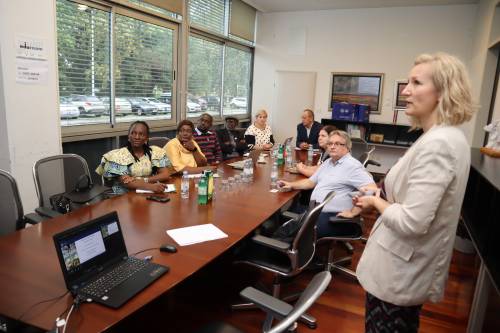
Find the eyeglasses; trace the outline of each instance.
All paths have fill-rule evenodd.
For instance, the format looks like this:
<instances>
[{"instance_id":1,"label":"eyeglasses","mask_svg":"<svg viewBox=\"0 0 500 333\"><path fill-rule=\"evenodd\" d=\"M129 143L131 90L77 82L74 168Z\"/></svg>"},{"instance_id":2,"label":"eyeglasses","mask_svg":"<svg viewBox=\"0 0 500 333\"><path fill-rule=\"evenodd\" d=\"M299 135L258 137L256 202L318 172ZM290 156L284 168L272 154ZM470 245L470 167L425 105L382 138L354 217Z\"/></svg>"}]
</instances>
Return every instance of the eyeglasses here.
<instances>
[{"instance_id":1,"label":"eyeglasses","mask_svg":"<svg viewBox=\"0 0 500 333\"><path fill-rule=\"evenodd\" d=\"M335 146L336 147L344 147L347 145L344 143L336 142L330 143L332 142L328 142L327 145L329 147Z\"/></svg>"}]
</instances>

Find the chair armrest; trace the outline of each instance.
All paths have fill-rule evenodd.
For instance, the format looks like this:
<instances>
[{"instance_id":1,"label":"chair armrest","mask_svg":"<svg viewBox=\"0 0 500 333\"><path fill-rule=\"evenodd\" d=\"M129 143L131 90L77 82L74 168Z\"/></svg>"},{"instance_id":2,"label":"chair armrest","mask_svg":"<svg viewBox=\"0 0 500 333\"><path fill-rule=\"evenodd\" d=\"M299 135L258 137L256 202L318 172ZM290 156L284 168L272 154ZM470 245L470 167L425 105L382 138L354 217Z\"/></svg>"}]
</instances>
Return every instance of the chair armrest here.
<instances>
[{"instance_id":1,"label":"chair armrest","mask_svg":"<svg viewBox=\"0 0 500 333\"><path fill-rule=\"evenodd\" d=\"M37 224L47 219L47 218L40 215L36 213L29 213L24 216L24 219L26 223L33 224L31 225Z\"/></svg>"},{"instance_id":2,"label":"chair armrest","mask_svg":"<svg viewBox=\"0 0 500 333\"><path fill-rule=\"evenodd\" d=\"M37 207L35 210L35 212L43 217L53 218L58 216L62 215L62 214L49 208L43 207Z\"/></svg>"},{"instance_id":3,"label":"chair armrest","mask_svg":"<svg viewBox=\"0 0 500 333\"><path fill-rule=\"evenodd\" d=\"M282 217L283 216L287 218L295 220L299 219L300 215L301 214L293 213L295 212L286 211L282 213Z\"/></svg>"},{"instance_id":4,"label":"chair armrest","mask_svg":"<svg viewBox=\"0 0 500 333\"><path fill-rule=\"evenodd\" d=\"M255 243L272 248L273 249L284 252L290 248L290 244L279 240L264 236L260 235L255 235L252 239Z\"/></svg>"},{"instance_id":5,"label":"chair armrest","mask_svg":"<svg viewBox=\"0 0 500 333\"><path fill-rule=\"evenodd\" d=\"M332 216L329 218L329 222L334 223L351 223L355 222L356 217L351 218L347 218L339 216Z\"/></svg>"},{"instance_id":6,"label":"chair armrest","mask_svg":"<svg viewBox=\"0 0 500 333\"><path fill-rule=\"evenodd\" d=\"M274 316L280 319L286 317L293 309L293 307L287 303L280 300L258 290L252 287L248 287L240 292L240 296L249 301L254 303L254 304L265 312Z\"/></svg>"},{"instance_id":7,"label":"chair armrest","mask_svg":"<svg viewBox=\"0 0 500 333\"><path fill-rule=\"evenodd\" d=\"M371 160L366 161L365 164L366 166L370 165L374 165L380 167L381 165L381 163L377 161L373 160L369 159Z\"/></svg>"}]
</instances>

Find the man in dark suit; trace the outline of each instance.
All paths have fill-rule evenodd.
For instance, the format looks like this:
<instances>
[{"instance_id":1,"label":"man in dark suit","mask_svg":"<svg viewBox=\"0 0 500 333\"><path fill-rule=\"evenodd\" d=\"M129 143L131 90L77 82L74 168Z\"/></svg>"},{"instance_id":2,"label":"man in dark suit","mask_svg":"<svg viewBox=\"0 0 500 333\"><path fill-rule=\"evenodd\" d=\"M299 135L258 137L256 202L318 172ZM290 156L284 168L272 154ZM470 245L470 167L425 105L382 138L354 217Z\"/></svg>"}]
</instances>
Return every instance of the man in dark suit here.
<instances>
[{"instance_id":1,"label":"man in dark suit","mask_svg":"<svg viewBox=\"0 0 500 333\"><path fill-rule=\"evenodd\" d=\"M302 116L302 123L297 125L297 133L296 146L302 149L309 149L309 145L312 145L314 149L319 149L318 138L321 127L320 123L314 120L314 112L309 109L304 109Z\"/></svg>"},{"instance_id":2,"label":"man in dark suit","mask_svg":"<svg viewBox=\"0 0 500 333\"><path fill-rule=\"evenodd\" d=\"M243 154L247 147L244 137L244 131L237 130L236 128L238 124L238 119L234 117L229 116L225 118L225 128L217 130L217 135L223 155L223 158L226 159L234 157L243 155Z\"/></svg>"}]
</instances>

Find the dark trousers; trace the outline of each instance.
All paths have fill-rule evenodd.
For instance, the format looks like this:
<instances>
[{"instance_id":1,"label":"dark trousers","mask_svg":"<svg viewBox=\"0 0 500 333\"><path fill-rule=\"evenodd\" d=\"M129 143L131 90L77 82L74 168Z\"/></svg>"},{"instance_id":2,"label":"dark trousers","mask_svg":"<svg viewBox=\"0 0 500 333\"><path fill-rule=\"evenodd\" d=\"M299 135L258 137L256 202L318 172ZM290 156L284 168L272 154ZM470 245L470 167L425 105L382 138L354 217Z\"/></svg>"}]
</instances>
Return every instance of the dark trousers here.
<instances>
[{"instance_id":1,"label":"dark trousers","mask_svg":"<svg viewBox=\"0 0 500 333\"><path fill-rule=\"evenodd\" d=\"M419 328L419 317L422 305L412 306L398 306L381 300L369 293L366 293L365 328L365 333L417 333Z\"/></svg>"}]
</instances>

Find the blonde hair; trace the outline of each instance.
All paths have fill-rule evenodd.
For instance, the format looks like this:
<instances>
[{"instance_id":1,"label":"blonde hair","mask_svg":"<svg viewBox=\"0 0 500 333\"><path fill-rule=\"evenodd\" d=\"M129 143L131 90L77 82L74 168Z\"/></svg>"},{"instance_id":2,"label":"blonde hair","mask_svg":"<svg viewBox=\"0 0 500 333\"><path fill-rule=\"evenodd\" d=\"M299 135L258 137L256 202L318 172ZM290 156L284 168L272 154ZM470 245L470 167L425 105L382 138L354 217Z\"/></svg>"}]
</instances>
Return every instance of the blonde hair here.
<instances>
[{"instance_id":1,"label":"blonde hair","mask_svg":"<svg viewBox=\"0 0 500 333\"><path fill-rule=\"evenodd\" d=\"M463 63L456 57L445 53L440 52L433 54L423 54L418 56L414 62L414 66L421 64L430 64L432 68L432 77L433 83L439 95L439 101L436 107L437 117L437 124L458 125L470 120L475 110L475 107L472 102L471 92L471 88L467 71ZM419 125L415 118L411 117L415 127Z\"/></svg>"},{"instance_id":2,"label":"blonde hair","mask_svg":"<svg viewBox=\"0 0 500 333\"><path fill-rule=\"evenodd\" d=\"M334 131L330 132L329 137L331 137L335 135L342 137L346 142L346 146L350 152L352 148L352 142L350 137L348 133L344 131L340 130L332 130Z\"/></svg>"},{"instance_id":3,"label":"blonde hair","mask_svg":"<svg viewBox=\"0 0 500 333\"><path fill-rule=\"evenodd\" d=\"M260 109L260 111L259 109L255 115L255 119L256 118L260 115L264 114L267 118L268 116L268 114L266 110L264 109Z\"/></svg>"}]
</instances>

